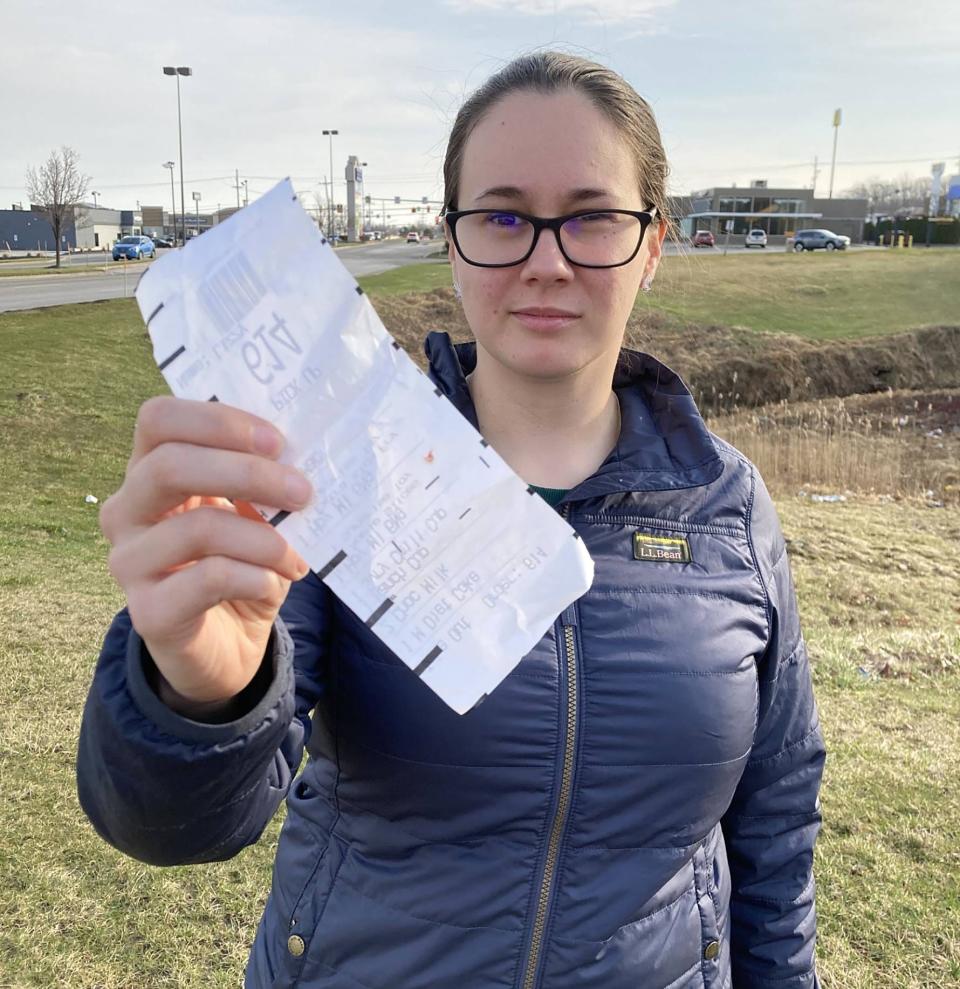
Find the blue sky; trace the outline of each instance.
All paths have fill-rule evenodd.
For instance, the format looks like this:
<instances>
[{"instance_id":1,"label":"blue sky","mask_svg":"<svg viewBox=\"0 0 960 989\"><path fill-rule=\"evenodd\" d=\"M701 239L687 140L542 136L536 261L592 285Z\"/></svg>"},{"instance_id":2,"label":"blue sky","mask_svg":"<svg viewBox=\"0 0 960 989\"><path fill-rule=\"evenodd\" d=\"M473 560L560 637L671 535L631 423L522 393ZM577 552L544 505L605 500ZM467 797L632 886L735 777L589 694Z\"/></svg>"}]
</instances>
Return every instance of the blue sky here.
<instances>
[{"instance_id":1,"label":"blue sky","mask_svg":"<svg viewBox=\"0 0 960 989\"><path fill-rule=\"evenodd\" d=\"M348 153L367 161L366 192L378 197L440 198L442 158L449 127L464 96L517 53L552 46L592 57L620 71L655 108L672 166L671 192L763 178L772 184L810 186L815 154L821 160L817 191L827 193L834 108L843 107L835 191L871 176L928 175L931 162L946 159L948 175L960 169L960 17L942 0L835 0L711 2L704 0L366 0L355 4L294 0L181 0L121 5L103 0L0 0L4 98L0 105L0 208L25 199L23 173L61 143L75 147L103 205L169 204L169 177L160 162L178 158L175 84L160 71L163 64L189 64L196 74L182 83L187 206L195 189L202 194L201 209L234 203L233 170L248 179L251 199L288 173L302 193L320 193L329 158L322 128L336 128L333 170L339 181Z\"/></svg>"}]
</instances>

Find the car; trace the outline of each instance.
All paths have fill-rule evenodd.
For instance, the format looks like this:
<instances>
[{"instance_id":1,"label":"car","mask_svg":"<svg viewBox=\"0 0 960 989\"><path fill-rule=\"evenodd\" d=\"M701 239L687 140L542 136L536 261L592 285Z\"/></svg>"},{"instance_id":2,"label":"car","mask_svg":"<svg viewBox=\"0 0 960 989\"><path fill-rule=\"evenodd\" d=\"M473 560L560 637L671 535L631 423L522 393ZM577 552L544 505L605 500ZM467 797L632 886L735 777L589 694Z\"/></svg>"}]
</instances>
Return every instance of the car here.
<instances>
[{"instance_id":1,"label":"car","mask_svg":"<svg viewBox=\"0 0 960 989\"><path fill-rule=\"evenodd\" d=\"M793 250L798 253L820 249L824 249L828 251L845 250L851 243L850 238L844 235L839 235L825 229L798 230L793 239Z\"/></svg>"},{"instance_id":2,"label":"car","mask_svg":"<svg viewBox=\"0 0 960 989\"><path fill-rule=\"evenodd\" d=\"M173 241L165 238L157 237L153 239L154 245L159 248L172 248L174 245Z\"/></svg>"},{"instance_id":3,"label":"car","mask_svg":"<svg viewBox=\"0 0 960 989\"><path fill-rule=\"evenodd\" d=\"M112 257L114 261L123 258L129 260L138 260L148 256L152 258L156 257L156 246L150 238L142 235L126 235L115 243L112 250Z\"/></svg>"},{"instance_id":4,"label":"car","mask_svg":"<svg viewBox=\"0 0 960 989\"><path fill-rule=\"evenodd\" d=\"M406 236L406 243L419 243L420 239L419 234L415 231L409 231Z\"/></svg>"},{"instance_id":5,"label":"car","mask_svg":"<svg viewBox=\"0 0 960 989\"><path fill-rule=\"evenodd\" d=\"M749 248L755 246L763 248L767 247L767 235L765 231L759 228L755 228L748 231L745 236L744 247Z\"/></svg>"},{"instance_id":6,"label":"car","mask_svg":"<svg viewBox=\"0 0 960 989\"><path fill-rule=\"evenodd\" d=\"M714 235L709 231L703 230L699 230L694 233L692 241L693 247L697 248L702 246L711 247L715 247L715 240Z\"/></svg>"}]
</instances>

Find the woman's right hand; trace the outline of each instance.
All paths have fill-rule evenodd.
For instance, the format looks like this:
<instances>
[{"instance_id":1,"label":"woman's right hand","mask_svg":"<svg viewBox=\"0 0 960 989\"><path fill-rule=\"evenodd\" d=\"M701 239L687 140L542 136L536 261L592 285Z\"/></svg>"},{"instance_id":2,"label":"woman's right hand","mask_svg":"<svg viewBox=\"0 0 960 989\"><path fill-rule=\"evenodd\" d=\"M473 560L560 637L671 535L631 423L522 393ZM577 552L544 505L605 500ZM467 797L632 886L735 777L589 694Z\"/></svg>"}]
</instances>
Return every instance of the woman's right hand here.
<instances>
[{"instance_id":1,"label":"woman's right hand","mask_svg":"<svg viewBox=\"0 0 960 989\"><path fill-rule=\"evenodd\" d=\"M253 679L261 664L275 618L293 580L306 576L307 564L271 525L242 516L229 499L251 501L290 511L304 508L312 494L306 478L296 469L275 462L283 447L283 436L268 422L229 405L159 396L142 403L136 422L133 450L122 486L101 505L100 528L112 547L108 560L109 570L126 595L129 615L165 681L160 694L168 705L184 713L204 713L225 705ZM299 497L287 484L292 481L304 484Z\"/></svg>"}]
</instances>

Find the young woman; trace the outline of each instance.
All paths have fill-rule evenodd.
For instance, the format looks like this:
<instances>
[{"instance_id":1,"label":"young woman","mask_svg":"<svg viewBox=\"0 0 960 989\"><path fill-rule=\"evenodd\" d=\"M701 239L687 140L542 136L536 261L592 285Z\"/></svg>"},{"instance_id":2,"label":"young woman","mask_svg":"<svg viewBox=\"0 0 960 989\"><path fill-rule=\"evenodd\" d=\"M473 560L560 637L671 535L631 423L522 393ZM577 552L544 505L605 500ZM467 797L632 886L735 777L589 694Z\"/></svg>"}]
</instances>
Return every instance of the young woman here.
<instances>
[{"instance_id":1,"label":"young woman","mask_svg":"<svg viewBox=\"0 0 960 989\"><path fill-rule=\"evenodd\" d=\"M306 502L295 472L274 462L282 441L267 424L224 405L155 397L141 407L127 478L101 511L112 571L129 601L108 631L85 713L79 756L80 801L100 833L115 846L149 863L168 864L225 859L256 840L284 797L288 806L270 894L250 958L246 987L318 989L574 989L808 989L815 986L813 848L820 818L817 796L824 754L783 540L769 496L751 463L708 432L679 377L650 357L620 349L636 293L655 277L667 224L664 152L650 108L616 73L582 59L548 52L518 59L486 83L460 110L445 163L447 229L454 283L476 342L454 348L445 334L432 334L427 345L434 380L520 475L554 504L584 540L596 564L596 581L484 703L463 718L453 713L326 590L273 529L237 515L227 497L297 509ZM305 746L311 758L295 780Z\"/></svg>"}]
</instances>

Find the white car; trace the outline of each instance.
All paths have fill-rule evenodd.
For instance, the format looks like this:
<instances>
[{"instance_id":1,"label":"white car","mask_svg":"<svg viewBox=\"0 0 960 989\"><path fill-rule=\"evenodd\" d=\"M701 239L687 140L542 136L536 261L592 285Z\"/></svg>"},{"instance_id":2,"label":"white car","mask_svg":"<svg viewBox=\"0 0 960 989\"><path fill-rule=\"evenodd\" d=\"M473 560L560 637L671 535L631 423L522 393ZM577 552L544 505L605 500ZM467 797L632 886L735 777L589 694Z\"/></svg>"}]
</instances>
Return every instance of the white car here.
<instances>
[{"instance_id":1,"label":"white car","mask_svg":"<svg viewBox=\"0 0 960 989\"><path fill-rule=\"evenodd\" d=\"M409 231L406 236L406 243L419 243L420 239L419 234L414 231Z\"/></svg>"},{"instance_id":2,"label":"white car","mask_svg":"<svg viewBox=\"0 0 960 989\"><path fill-rule=\"evenodd\" d=\"M744 245L746 249L755 246L763 248L767 247L767 235L765 231L758 228L749 230L745 237Z\"/></svg>"}]
</instances>

